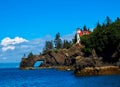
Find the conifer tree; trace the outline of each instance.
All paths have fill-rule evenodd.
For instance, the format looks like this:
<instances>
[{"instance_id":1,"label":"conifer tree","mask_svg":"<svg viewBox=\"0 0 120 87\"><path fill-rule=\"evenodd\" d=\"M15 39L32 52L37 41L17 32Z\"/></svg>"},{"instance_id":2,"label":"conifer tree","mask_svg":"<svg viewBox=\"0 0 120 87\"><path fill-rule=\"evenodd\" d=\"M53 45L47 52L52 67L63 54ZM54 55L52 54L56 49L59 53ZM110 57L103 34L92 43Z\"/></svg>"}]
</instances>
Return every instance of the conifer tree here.
<instances>
[{"instance_id":1,"label":"conifer tree","mask_svg":"<svg viewBox=\"0 0 120 87\"><path fill-rule=\"evenodd\" d=\"M34 56L32 52L31 52L28 54L28 58L32 58Z\"/></svg>"},{"instance_id":2,"label":"conifer tree","mask_svg":"<svg viewBox=\"0 0 120 87\"><path fill-rule=\"evenodd\" d=\"M55 37L54 41L55 45L55 48L58 49L62 48L62 41L60 37L60 33L58 32Z\"/></svg>"},{"instance_id":3,"label":"conifer tree","mask_svg":"<svg viewBox=\"0 0 120 87\"><path fill-rule=\"evenodd\" d=\"M112 22L111 20L107 15L106 20L106 26L110 25Z\"/></svg>"},{"instance_id":4,"label":"conifer tree","mask_svg":"<svg viewBox=\"0 0 120 87\"><path fill-rule=\"evenodd\" d=\"M46 41L45 46L45 50L49 50L53 49L53 42L51 41Z\"/></svg>"},{"instance_id":5,"label":"conifer tree","mask_svg":"<svg viewBox=\"0 0 120 87\"><path fill-rule=\"evenodd\" d=\"M63 48L69 49L71 47L72 43L70 40L70 42L66 40L64 40L63 43Z\"/></svg>"},{"instance_id":6,"label":"conifer tree","mask_svg":"<svg viewBox=\"0 0 120 87\"><path fill-rule=\"evenodd\" d=\"M83 28L84 31L88 30L87 29L86 25L84 25Z\"/></svg>"}]
</instances>

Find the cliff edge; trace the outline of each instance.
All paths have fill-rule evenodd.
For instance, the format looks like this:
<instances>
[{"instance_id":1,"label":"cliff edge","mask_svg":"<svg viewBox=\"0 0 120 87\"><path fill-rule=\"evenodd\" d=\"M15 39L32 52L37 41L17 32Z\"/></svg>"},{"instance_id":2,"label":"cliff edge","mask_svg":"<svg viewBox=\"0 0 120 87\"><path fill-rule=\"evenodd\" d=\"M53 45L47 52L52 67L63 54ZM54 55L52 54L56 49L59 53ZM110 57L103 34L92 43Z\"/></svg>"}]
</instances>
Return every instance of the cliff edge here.
<instances>
[{"instance_id":1,"label":"cliff edge","mask_svg":"<svg viewBox=\"0 0 120 87\"><path fill-rule=\"evenodd\" d=\"M80 76L93 75L97 75L114 74L120 74L120 66L117 65L117 63L113 64L108 64L103 62L102 59L103 58L97 57L97 56L94 50L93 51L91 56L87 57L86 58L84 52L82 52L82 48L85 47L80 44L74 44L71 48L67 49L51 50L43 54L39 55L34 55L30 57L26 58L22 58L20 65L20 69L34 69L34 64L38 61L43 61L39 66L39 68L56 68L62 70L74 70L75 75ZM118 63L120 63L119 61Z\"/></svg>"}]
</instances>

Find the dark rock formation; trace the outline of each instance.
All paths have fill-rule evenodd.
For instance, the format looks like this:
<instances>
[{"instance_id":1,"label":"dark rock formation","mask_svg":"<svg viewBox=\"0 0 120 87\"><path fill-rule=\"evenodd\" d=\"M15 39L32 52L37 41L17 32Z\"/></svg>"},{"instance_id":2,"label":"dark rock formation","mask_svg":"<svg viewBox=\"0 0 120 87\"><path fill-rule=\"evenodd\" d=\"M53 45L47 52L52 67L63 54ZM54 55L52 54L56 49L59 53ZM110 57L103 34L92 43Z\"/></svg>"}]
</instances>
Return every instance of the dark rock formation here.
<instances>
[{"instance_id":1,"label":"dark rock formation","mask_svg":"<svg viewBox=\"0 0 120 87\"><path fill-rule=\"evenodd\" d=\"M94 49L92 52L92 55L88 57L85 57L83 52L81 51L84 46L83 46L80 44L75 44L69 49L63 49L55 50L51 50L43 54L39 55L34 55L31 57L26 58L22 58L22 60L20 64L20 69L32 69L34 68L34 64L38 61L43 61L43 63L38 67L44 68L49 67L47 68L53 67L51 68L56 68L62 70L66 69L67 70L74 70L75 75L79 76L86 75L97 75L112 74L116 74L114 73L118 74L119 73L120 75L120 69L119 71L120 63L120 58L119 61L115 64L114 65L116 65L116 66L104 68L104 67L109 66L110 66L113 64L108 64L103 62L102 60L103 59L99 57L98 58L96 53ZM119 53L119 49L118 52L117 50L113 56L115 58Z\"/></svg>"},{"instance_id":2,"label":"dark rock formation","mask_svg":"<svg viewBox=\"0 0 120 87\"><path fill-rule=\"evenodd\" d=\"M22 60L20 64L20 69L25 69L29 67L34 67L34 64L38 61L45 61L45 57L40 55L41 56L37 55L33 55L35 56L27 58L22 58Z\"/></svg>"},{"instance_id":3,"label":"dark rock formation","mask_svg":"<svg viewBox=\"0 0 120 87\"><path fill-rule=\"evenodd\" d=\"M105 75L116 74L120 74L120 68L117 66L104 66L100 67L87 67L83 69L76 72L77 71L74 72L76 76L87 76L100 75Z\"/></svg>"},{"instance_id":4,"label":"dark rock formation","mask_svg":"<svg viewBox=\"0 0 120 87\"><path fill-rule=\"evenodd\" d=\"M34 64L38 61L43 61L43 63L39 66L42 67L56 66L60 66L64 65L68 66L72 65L73 66L75 64L76 60L75 58L78 56L82 56L84 54L81 52L82 46L80 44L76 44L74 45L69 49L61 49L57 51L53 50L49 51L44 54L39 55L35 55L32 57L26 58L22 58L22 60L20 64L20 69L25 69L31 67L29 68L34 67Z\"/></svg>"},{"instance_id":5,"label":"dark rock formation","mask_svg":"<svg viewBox=\"0 0 120 87\"><path fill-rule=\"evenodd\" d=\"M81 69L85 67L90 67L101 66L101 62L102 63L100 58L97 57L95 52L93 49L93 53L92 56L88 58L86 57L84 57L84 53L81 51L83 47L81 44L75 44L69 49L62 49L55 51L57 50L52 50L45 53L46 54L36 55L32 56L34 57L22 58L22 60L20 64L20 69L26 69L34 67L34 64L38 61L42 61L44 62L40 65L38 66L43 67L59 66L72 66L73 68L73 65L76 69L76 71Z\"/></svg>"}]
</instances>

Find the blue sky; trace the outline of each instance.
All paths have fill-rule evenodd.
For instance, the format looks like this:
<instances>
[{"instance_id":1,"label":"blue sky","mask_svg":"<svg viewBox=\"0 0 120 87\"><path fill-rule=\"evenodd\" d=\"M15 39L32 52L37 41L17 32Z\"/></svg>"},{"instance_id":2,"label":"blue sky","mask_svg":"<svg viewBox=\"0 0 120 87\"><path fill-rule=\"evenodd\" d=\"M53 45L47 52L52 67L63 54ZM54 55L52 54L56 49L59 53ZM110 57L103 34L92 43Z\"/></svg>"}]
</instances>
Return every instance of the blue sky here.
<instances>
[{"instance_id":1,"label":"blue sky","mask_svg":"<svg viewBox=\"0 0 120 87\"><path fill-rule=\"evenodd\" d=\"M3 40L5 41L3 42L8 44L6 45L0 44L0 51L1 53L0 58L0 62L17 62L22 58L20 58L25 52L26 54L31 51L35 53L39 53L42 49L44 45L45 40L49 40L53 39L56 33L60 31L62 38L71 39L77 27L83 27L83 25L85 25L91 29L93 29L98 21L98 19L101 23L105 21L105 17L108 16L114 21L116 17L120 17L120 13L119 8L120 10L119 0L0 0L0 40L2 44ZM7 36L10 39L6 39ZM19 40L16 39L17 36ZM23 49L22 47L27 47ZM15 56L17 57L13 57L13 55Z\"/></svg>"}]
</instances>

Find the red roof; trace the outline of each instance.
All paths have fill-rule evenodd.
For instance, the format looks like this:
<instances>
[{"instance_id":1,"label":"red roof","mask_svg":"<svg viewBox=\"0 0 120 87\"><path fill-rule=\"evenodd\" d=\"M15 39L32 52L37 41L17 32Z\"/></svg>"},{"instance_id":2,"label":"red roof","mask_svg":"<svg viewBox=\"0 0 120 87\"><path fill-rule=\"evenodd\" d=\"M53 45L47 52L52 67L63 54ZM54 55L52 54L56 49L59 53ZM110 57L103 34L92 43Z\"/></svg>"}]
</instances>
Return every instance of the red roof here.
<instances>
[{"instance_id":1,"label":"red roof","mask_svg":"<svg viewBox=\"0 0 120 87\"><path fill-rule=\"evenodd\" d=\"M81 31L80 36L87 35L91 34L90 33L90 32L86 30L82 30L84 31Z\"/></svg>"}]
</instances>

